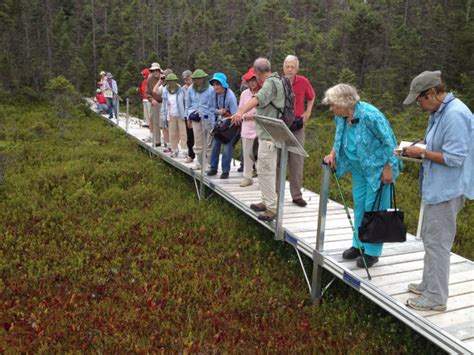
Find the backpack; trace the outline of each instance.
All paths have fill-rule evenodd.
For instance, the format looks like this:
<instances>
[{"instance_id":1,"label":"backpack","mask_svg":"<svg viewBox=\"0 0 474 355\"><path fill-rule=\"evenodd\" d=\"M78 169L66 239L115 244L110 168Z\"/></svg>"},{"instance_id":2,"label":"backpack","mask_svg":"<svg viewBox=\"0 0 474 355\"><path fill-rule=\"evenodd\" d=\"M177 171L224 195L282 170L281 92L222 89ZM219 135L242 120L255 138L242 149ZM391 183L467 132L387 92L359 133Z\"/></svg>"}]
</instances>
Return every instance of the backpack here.
<instances>
[{"instance_id":1,"label":"backpack","mask_svg":"<svg viewBox=\"0 0 474 355\"><path fill-rule=\"evenodd\" d=\"M288 128L291 128L295 121L294 106L294 101L295 97L291 82L287 77L283 76L277 76L281 80L284 91L285 100L283 109L277 107L271 101L271 105L280 112L281 116L279 118L284 121Z\"/></svg>"}]
</instances>

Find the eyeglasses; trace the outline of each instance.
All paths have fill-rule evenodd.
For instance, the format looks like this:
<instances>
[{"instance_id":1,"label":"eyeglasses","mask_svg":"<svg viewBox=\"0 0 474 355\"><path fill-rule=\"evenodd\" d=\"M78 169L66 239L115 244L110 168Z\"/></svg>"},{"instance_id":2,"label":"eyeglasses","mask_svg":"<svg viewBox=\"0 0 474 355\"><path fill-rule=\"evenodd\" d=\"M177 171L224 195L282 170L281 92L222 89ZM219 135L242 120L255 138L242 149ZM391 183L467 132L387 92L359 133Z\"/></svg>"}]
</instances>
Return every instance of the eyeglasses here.
<instances>
[{"instance_id":1,"label":"eyeglasses","mask_svg":"<svg viewBox=\"0 0 474 355\"><path fill-rule=\"evenodd\" d=\"M428 89L423 91L417 96L416 100L415 98L417 104L420 105L421 98L422 99L427 99L427 95L430 89Z\"/></svg>"}]
</instances>

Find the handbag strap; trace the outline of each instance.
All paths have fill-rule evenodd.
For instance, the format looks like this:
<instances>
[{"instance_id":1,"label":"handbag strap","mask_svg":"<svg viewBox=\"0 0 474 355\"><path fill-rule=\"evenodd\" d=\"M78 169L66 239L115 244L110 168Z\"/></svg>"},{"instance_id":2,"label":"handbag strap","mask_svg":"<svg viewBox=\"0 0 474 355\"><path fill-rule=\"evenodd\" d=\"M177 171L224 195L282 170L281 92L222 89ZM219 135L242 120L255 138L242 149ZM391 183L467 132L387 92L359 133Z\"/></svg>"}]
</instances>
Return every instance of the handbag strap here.
<instances>
[{"instance_id":1,"label":"handbag strap","mask_svg":"<svg viewBox=\"0 0 474 355\"><path fill-rule=\"evenodd\" d=\"M382 181L381 184L378 190L372 206L371 211L376 211L374 210L376 203L377 205L377 212L380 208L381 199L382 195L383 183Z\"/></svg>"},{"instance_id":2,"label":"handbag strap","mask_svg":"<svg viewBox=\"0 0 474 355\"><path fill-rule=\"evenodd\" d=\"M393 202L393 206L396 212L397 209L396 204L396 196L394 183L392 182L390 186L391 194L391 199Z\"/></svg>"}]
</instances>

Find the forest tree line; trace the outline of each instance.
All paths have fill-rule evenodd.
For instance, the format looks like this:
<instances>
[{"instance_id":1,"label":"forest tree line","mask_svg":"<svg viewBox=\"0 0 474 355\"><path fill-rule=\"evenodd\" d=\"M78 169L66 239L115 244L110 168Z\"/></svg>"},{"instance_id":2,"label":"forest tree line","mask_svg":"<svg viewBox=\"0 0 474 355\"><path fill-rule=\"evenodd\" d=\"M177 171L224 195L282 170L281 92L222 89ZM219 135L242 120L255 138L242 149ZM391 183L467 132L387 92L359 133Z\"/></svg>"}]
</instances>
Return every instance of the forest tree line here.
<instances>
[{"instance_id":1,"label":"forest tree line","mask_svg":"<svg viewBox=\"0 0 474 355\"><path fill-rule=\"evenodd\" d=\"M80 92L92 95L99 71L104 70L112 72L117 80L121 92L131 94L141 81L140 71L155 61L180 73L186 69L202 68L210 74L217 71L225 72L234 88L238 87L240 77L258 56L268 57L276 70L280 70L285 56L293 53L300 58L300 73L308 77L316 89L319 102L325 89L341 81L354 83L367 99L386 108L398 109L408 90L410 81L415 75L424 70L442 70L449 88L453 90L473 109L474 105L474 27L471 0L243 0L236 1L210 0L3 0L0 5L0 80L0 90L13 90L26 86L40 92L49 78L62 74L71 81Z\"/></svg>"}]
</instances>

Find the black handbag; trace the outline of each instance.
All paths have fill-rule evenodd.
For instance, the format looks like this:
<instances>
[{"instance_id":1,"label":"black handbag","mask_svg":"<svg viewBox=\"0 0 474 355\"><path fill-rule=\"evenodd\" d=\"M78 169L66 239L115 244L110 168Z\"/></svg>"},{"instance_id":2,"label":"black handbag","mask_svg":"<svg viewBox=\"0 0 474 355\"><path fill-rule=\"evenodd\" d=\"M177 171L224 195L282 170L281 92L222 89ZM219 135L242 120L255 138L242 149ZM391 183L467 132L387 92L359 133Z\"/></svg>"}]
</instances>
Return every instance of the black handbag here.
<instances>
[{"instance_id":1,"label":"black handbag","mask_svg":"<svg viewBox=\"0 0 474 355\"><path fill-rule=\"evenodd\" d=\"M362 223L358 230L359 240L365 243L400 243L406 241L407 226L404 223L404 212L397 209L396 206L396 197L394 183L390 184L391 202L393 201L393 208L385 210L379 211L383 184L381 186L378 191L372 207L372 212L365 212ZM374 209L377 203L377 210Z\"/></svg>"},{"instance_id":2,"label":"black handbag","mask_svg":"<svg viewBox=\"0 0 474 355\"><path fill-rule=\"evenodd\" d=\"M228 144L235 136L240 134L240 126L234 125L232 124L232 120L229 118L218 121L212 130L211 133L212 136L217 139L224 144Z\"/></svg>"}]
</instances>

